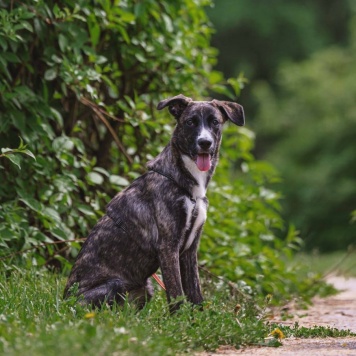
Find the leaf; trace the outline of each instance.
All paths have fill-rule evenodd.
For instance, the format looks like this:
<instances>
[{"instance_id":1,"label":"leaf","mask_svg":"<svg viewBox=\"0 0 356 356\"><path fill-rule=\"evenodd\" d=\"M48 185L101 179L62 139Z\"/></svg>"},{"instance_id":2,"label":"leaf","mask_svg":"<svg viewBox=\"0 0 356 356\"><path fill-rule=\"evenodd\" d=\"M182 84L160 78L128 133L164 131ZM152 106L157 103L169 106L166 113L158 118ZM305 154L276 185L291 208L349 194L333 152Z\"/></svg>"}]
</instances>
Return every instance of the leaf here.
<instances>
[{"instance_id":1,"label":"leaf","mask_svg":"<svg viewBox=\"0 0 356 356\"><path fill-rule=\"evenodd\" d=\"M50 108L51 111L53 115L53 117L55 120L60 126L61 127L63 127L63 120L62 116L60 112L53 108Z\"/></svg>"},{"instance_id":2,"label":"leaf","mask_svg":"<svg viewBox=\"0 0 356 356\"><path fill-rule=\"evenodd\" d=\"M21 27L29 31L29 32L33 32L33 30L32 25L28 22L23 21L21 24Z\"/></svg>"},{"instance_id":3,"label":"leaf","mask_svg":"<svg viewBox=\"0 0 356 356\"><path fill-rule=\"evenodd\" d=\"M59 33L58 39L58 43L60 48L62 52L65 52L67 49L68 45L68 41L66 37L64 35L60 34Z\"/></svg>"},{"instance_id":4,"label":"leaf","mask_svg":"<svg viewBox=\"0 0 356 356\"><path fill-rule=\"evenodd\" d=\"M19 58L16 54L9 52L10 53L6 52L7 53L2 53L3 58L6 60L11 63L19 63L21 62Z\"/></svg>"},{"instance_id":5,"label":"leaf","mask_svg":"<svg viewBox=\"0 0 356 356\"><path fill-rule=\"evenodd\" d=\"M116 175L111 175L109 179L110 181L110 183L121 186L128 186L130 184L128 180L123 177Z\"/></svg>"},{"instance_id":6,"label":"leaf","mask_svg":"<svg viewBox=\"0 0 356 356\"><path fill-rule=\"evenodd\" d=\"M62 230L58 228L53 228L51 231L52 235L59 239L60 240L67 240L68 238L65 232Z\"/></svg>"},{"instance_id":7,"label":"leaf","mask_svg":"<svg viewBox=\"0 0 356 356\"><path fill-rule=\"evenodd\" d=\"M78 210L82 212L84 214L88 216L95 216L95 213L94 212L89 206L81 204L81 205L78 206Z\"/></svg>"},{"instance_id":8,"label":"leaf","mask_svg":"<svg viewBox=\"0 0 356 356\"><path fill-rule=\"evenodd\" d=\"M98 173L95 172L91 172L87 174L87 180L91 183L98 185L101 185L104 181L104 180L103 176Z\"/></svg>"},{"instance_id":9,"label":"leaf","mask_svg":"<svg viewBox=\"0 0 356 356\"><path fill-rule=\"evenodd\" d=\"M50 81L54 80L57 76L57 72L55 68L51 68L47 70L46 70L44 74L44 76L45 80Z\"/></svg>"},{"instance_id":10,"label":"leaf","mask_svg":"<svg viewBox=\"0 0 356 356\"><path fill-rule=\"evenodd\" d=\"M25 154L31 157L35 160L36 160L36 158L32 152L30 150L26 149L20 152L24 154Z\"/></svg>"},{"instance_id":11,"label":"leaf","mask_svg":"<svg viewBox=\"0 0 356 356\"><path fill-rule=\"evenodd\" d=\"M121 33L125 42L128 44L130 44L131 40L130 42L130 38L127 32L124 28L120 26L118 29Z\"/></svg>"},{"instance_id":12,"label":"leaf","mask_svg":"<svg viewBox=\"0 0 356 356\"><path fill-rule=\"evenodd\" d=\"M7 158L20 169L21 169L20 162L21 160L19 156L17 155L12 154L8 154L4 156Z\"/></svg>"},{"instance_id":13,"label":"leaf","mask_svg":"<svg viewBox=\"0 0 356 356\"><path fill-rule=\"evenodd\" d=\"M43 209L43 215L51 220L55 221L56 222L61 222L61 218L59 214L55 209L48 207L47 207Z\"/></svg>"},{"instance_id":14,"label":"leaf","mask_svg":"<svg viewBox=\"0 0 356 356\"><path fill-rule=\"evenodd\" d=\"M96 21L94 16L88 19L88 27L90 35L91 40L93 47L96 47L99 41L101 32L99 24Z\"/></svg>"},{"instance_id":15,"label":"leaf","mask_svg":"<svg viewBox=\"0 0 356 356\"><path fill-rule=\"evenodd\" d=\"M101 167L95 167L94 170L95 171L100 173L107 177L111 176L110 175L108 171Z\"/></svg>"},{"instance_id":16,"label":"leaf","mask_svg":"<svg viewBox=\"0 0 356 356\"><path fill-rule=\"evenodd\" d=\"M20 132L24 132L26 128L26 118L24 112L22 112L18 111L16 114L12 115L12 120L13 124ZM18 98L21 103L21 100L18 96Z\"/></svg>"},{"instance_id":17,"label":"leaf","mask_svg":"<svg viewBox=\"0 0 356 356\"><path fill-rule=\"evenodd\" d=\"M168 15L164 14L162 14L162 17L165 24L166 30L169 32L173 32L173 30L174 30L172 21Z\"/></svg>"},{"instance_id":18,"label":"leaf","mask_svg":"<svg viewBox=\"0 0 356 356\"><path fill-rule=\"evenodd\" d=\"M9 148L1 148L1 152L4 154L8 153L9 152L14 152L14 150Z\"/></svg>"},{"instance_id":19,"label":"leaf","mask_svg":"<svg viewBox=\"0 0 356 356\"><path fill-rule=\"evenodd\" d=\"M21 201L31 209L39 213L43 212L42 211L42 207L41 203L36 200L32 198L20 198L19 200Z\"/></svg>"},{"instance_id":20,"label":"leaf","mask_svg":"<svg viewBox=\"0 0 356 356\"><path fill-rule=\"evenodd\" d=\"M235 100L235 95L225 86L220 84L216 84L211 87L211 88L213 92L220 94L222 94L228 97L229 99L234 100Z\"/></svg>"},{"instance_id":21,"label":"leaf","mask_svg":"<svg viewBox=\"0 0 356 356\"><path fill-rule=\"evenodd\" d=\"M21 150L25 148L26 146L24 143L22 137L21 139L21 135L20 137L19 135L20 143L18 147L19 150Z\"/></svg>"}]
</instances>

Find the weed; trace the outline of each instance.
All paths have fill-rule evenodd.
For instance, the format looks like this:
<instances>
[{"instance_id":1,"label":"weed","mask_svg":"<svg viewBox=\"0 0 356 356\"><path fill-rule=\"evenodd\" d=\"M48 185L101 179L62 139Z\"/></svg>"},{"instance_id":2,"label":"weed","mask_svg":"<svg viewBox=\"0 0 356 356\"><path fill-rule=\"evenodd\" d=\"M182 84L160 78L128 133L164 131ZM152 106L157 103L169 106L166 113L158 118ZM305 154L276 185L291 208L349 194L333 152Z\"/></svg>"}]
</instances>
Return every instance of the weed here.
<instances>
[{"instance_id":1,"label":"weed","mask_svg":"<svg viewBox=\"0 0 356 356\"><path fill-rule=\"evenodd\" d=\"M316 325L311 328L300 326L298 322L295 322L294 326L287 326L272 324L270 325L271 329L278 330L286 337L311 338L339 337L356 336L356 334L349 330L341 330L336 328L320 326L316 326Z\"/></svg>"}]
</instances>

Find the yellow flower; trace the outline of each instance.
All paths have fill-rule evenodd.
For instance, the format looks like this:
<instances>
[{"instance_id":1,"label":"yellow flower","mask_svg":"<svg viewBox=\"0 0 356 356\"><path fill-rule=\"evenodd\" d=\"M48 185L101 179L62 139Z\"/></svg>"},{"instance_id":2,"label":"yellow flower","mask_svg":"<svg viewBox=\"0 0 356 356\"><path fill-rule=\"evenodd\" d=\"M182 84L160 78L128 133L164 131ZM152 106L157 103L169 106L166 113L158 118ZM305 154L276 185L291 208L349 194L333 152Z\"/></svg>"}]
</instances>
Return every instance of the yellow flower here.
<instances>
[{"instance_id":1,"label":"yellow flower","mask_svg":"<svg viewBox=\"0 0 356 356\"><path fill-rule=\"evenodd\" d=\"M271 301L273 297L273 295L271 294L267 294L267 296L265 298L267 304L269 304Z\"/></svg>"},{"instance_id":2,"label":"yellow flower","mask_svg":"<svg viewBox=\"0 0 356 356\"><path fill-rule=\"evenodd\" d=\"M86 313L84 316L85 319L90 319L95 317L95 313L93 312L89 312L91 313Z\"/></svg>"},{"instance_id":3,"label":"yellow flower","mask_svg":"<svg viewBox=\"0 0 356 356\"><path fill-rule=\"evenodd\" d=\"M282 331L278 328L276 328L268 335L270 335L276 338L277 339L281 339L285 338L285 336Z\"/></svg>"}]
</instances>

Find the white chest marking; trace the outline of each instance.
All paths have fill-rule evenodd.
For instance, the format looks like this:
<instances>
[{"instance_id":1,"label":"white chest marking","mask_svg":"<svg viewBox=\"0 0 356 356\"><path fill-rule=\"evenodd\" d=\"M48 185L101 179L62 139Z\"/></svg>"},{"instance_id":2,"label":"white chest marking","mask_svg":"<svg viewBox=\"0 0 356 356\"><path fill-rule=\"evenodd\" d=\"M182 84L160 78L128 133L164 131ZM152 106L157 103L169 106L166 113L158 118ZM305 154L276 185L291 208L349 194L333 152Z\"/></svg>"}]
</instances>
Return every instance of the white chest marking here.
<instances>
[{"instance_id":1,"label":"white chest marking","mask_svg":"<svg viewBox=\"0 0 356 356\"><path fill-rule=\"evenodd\" d=\"M206 219L207 215L207 210L205 202L201 199L197 199L195 204L187 197L185 201L187 216L186 224L185 228L185 232L191 229L190 233L187 239L184 247L184 251L190 248L191 245L197 236L196 235L198 230L204 223ZM193 226L191 226L192 224L193 222Z\"/></svg>"},{"instance_id":2,"label":"white chest marking","mask_svg":"<svg viewBox=\"0 0 356 356\"><path fill-rule=\"evenodd\" d=\"M207 172L203 172L199 170L195 162L189 157L185 155L181 155L186 168L192 175L194 177L198 184L193 187L192 195L196 202L193 202L187 197L185 201L185 205L187 214L187 218L186 222L185 231L191 230L184 247L184 251L188 249L192 244L196 237L197 232L199 228L203 225L206 219L207 215L207 208L205 203L203 199L201 199L205 197L206 191Z\"/></svg>"}]
</instances>

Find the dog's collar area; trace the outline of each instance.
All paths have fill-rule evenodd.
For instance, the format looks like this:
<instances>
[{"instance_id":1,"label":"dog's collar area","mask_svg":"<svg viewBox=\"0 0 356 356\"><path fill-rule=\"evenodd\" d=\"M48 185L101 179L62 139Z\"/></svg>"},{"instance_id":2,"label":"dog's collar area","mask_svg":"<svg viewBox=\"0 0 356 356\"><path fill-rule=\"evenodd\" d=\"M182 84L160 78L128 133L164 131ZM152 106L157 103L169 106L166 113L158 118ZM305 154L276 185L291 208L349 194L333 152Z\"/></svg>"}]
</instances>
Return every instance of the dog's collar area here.
<instances>
[{"instance_id":1,"label":"dog's collar area","mask_svg":"<svg viewBox=\"0 0 356 356\"><path fill-rule=\"evenodd\" d=\"M162 172L158 170L154 169L151 168L150 171L161 175L175 183L179 188L185 192L193 203L195 204L197 199L199 199L199 197L195 198L192 195L187 189L178 184L174 178L170 175Z\"/></svg>"}]
</instances>

